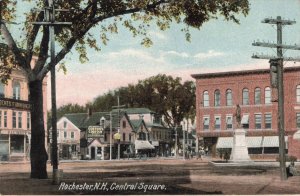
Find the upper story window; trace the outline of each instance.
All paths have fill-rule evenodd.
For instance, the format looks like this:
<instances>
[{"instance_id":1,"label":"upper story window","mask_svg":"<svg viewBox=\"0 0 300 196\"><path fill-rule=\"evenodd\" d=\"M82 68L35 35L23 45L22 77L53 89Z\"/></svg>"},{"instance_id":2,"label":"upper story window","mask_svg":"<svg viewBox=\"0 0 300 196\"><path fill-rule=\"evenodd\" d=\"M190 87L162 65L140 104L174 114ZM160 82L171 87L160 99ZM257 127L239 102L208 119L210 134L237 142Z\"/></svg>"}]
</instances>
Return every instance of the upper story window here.
<instances>
[{"instance_id":1,"label":"upper story window","mask_svg":"<svg viewBox=\"0 0 300 196\"><path fill-rule=\"evenodd\" d=\"M203 128L204 130L208 130L209 128L209 117L204 117L203 120Z\"/></svg>"},{"instance_id":2,"label":"upper story window","mask_svg":"<svg viewBox=\"0 0 300 196\"><path fill-rule=\"evenodd\" d=\"M74 139L74 132L72 130L71 135L71 139Z\"/></svg>"},{"instance_id":3,"label":"upper story window","mask_svg":"<svg viewBox=\"0 0 300 196\"><path fill-rule=\"evenodd\" d=\"M4 98L5 96L5 88L3 83L1 81L0 84L0 98Z\"/></svg>"},{"instance_id":4,"label":"upper story window","mask_svg":"<svg viewBox=\"0 0 300 196\"><path fill-rule=\"evenodd\" d=\"M233 127L233 117L231 116L226 116L226 129L232 129Z\"/></svg>"},{"instance_id":5,"label":"upper story window","mask_svg":"<svg viewBox=\"0 0 300 196\"><path fill-rule=\"evenodd\" d=\"M228 106L232 106L233 105L232 98L232 90L230 89L229 88L226 92L226 105Z\"/></svg>"},{"instance_id":6,"label":"upper story window","mask_svg":"<svg viewBox=\"0 0 300 196\"><path fill-rule=\"evenodd\" d=\"M297 113L296 116L296 126L299 130L300 126L300 113Z\"/></svg>"},{"instance_id":7,"label":"upper story window","mask_svg":"<svg viewBox=\"0 0 300 196\"><path fill-rule=\"evenodd\" d=\"M123 141L127 140L126 139L126 135L127 134L123 133Z\"/></svg>"},{"instance_id":8,"label":"upper story window","mask_svg":"<svg viewBox=\"0 0 300 196\"><path fill-rule=\"evenodd\" d=\"M123 128L126 128L126 121L123 121L122 124Z\"/></svg>"},{"instance_id":9,"label":"upper story window","mask_svg":"<svg viewBox=\"0 0 300 196\"><path fill-rule=\"evenodd\" d=\"M261 129L262 118L261 114L255 114L255 129Z\"/></svg>"},{"instance_id":10,"label":"upper story window","mask_svg":"<svg viewBox=\"0 0 300 196\"><path fill-rule=\"evenodd\" d=\"M65 130L67 127L67 121L64 121L64 126L63 124Z\"/></svg>"},{"instance_id":11,"label":"upper story window","mask_svg":"<svg viewBox=\"0 0 300 196\"><path fill-rule=\"evenodd\" d=\"M15 128L17 127L17 118L16 113L17 112L13 111L12 120L12 127Z\"/></svg>"},{"instance_id":12,"label":"upper story window","mask_svg":"<svg viewBox=\"0 0 300 196\"><path fill-rule=\"evenodd\" d=\"M243 103L242 101L243 105L249 105L249 90L246 88L244 88L242 92L242 97L243 101L242 99Z\"/></svg>"},{"instance_id":13,"label":"upper story window","mask_svg":"<svg viewBox=\"0 0 300 196\"><path fill-rule=\"evenodd\" d=\"M208 91L204 91L203 96L203 106L205 107L209 107L209 96Z\"/></svg>"},{"instance_id":14,"label":"upper story window","mask_svg":"<svg viewBox=\"0 0 300 196\"><path fill-rule=\"evenodd\" d=\"M22 112L18 112L18 128L22 128Z\"/></svg>"},{"instance_id":15,"label":"upper story window","mask_svg":"<svg viewBox=\"0 0 300 196\"><path fill-rule=\"evenodd\" d=\"M103 116L100 120L100 125L103 129L105 126L105 120L106 120Z\"/></svg>"},{"instance_id":16,"label":"upper story window","mask_svg":"<svg viewBox=\"0 0 300 196\"><path fill-rule=\"evenodd\" d=\"M271 102L271 88L270 87L266 87L265 90L265 104L270 104Z\"/></svg>"},{"instance_id":17,"label":"upper story window","mask_svg":"<svg viewBox=\"0 0 300 196\"><path fill-rule=\"evenodd\" d=\"M249 114L245 114L242 116L241 123L242 127L246 129L249 129Z\"/></svg>"},{"instance_id":18,"label":"upper story window","mask_svg":"<svg viewBox=\"0 0 300 196\"><path fill-rule=\"evenodd\" d=\"M272 127L272 115L270 114L265 114L265 128L267 129L271 129Z\"/></svg>"},{"instance_id":19,"label":"upper story window","mask_svg":"<svg viewBox=\"0 0 300 196\"><path fill-rule=\"evenodd\" d=\"M221 94L220 96L220 90L217 89L215 92L214 97L215 95L214 99L215 98L214 102L214 106L220 106L220 98Z\"/></svg>"},{"instance_id":20,"label":"upper story window","mask_svg":"<svg viewBox=\"0 0 300 196\"><path fill-rule=\"evenodd\" d=\"M27 112L27 129L30 129L31 125L30 127L31 123L31 116L30 118L31 114L30 112Z\"/></svg>"},{"instance_id":21,"label":"upper story window","mask_svg":"<svg viewBox=\"0 0 300 196\"><path fill-rule=\"evenodd\" d=\"M255 103L256 105L261 104L261 89L259 88L255 88Z\"/></svg>"},{"instance_id":22,"label":"upper story window","mask_svg":"<svg viewBox=\"0 0 300 196\"><path fill-rule=\"evenodd\" d=\"M218 130L221 128L221 117L220 116L216 116L215 119L215 129Z\"/></svg>"},{"instance_id":23,"label":"upper story window","mask_svg":"<svg viewBox=\"0 0 300 196\"><path fill-rule=\"evenodd\" d=\"M296 99L297 103L300 103L300 85L297 85L296 90Z\"/></svg>"},{"instance_id":24,"label":"upper story window","mask_svg":"<svg viewBox=\"0 0 300 196\"><path fill-rule=\"evenodd\" d=\"M20 99L21 89L20 82L16 81L14 81L13 84L13 99L21 100Z\"/></svg>"}]
</instances>

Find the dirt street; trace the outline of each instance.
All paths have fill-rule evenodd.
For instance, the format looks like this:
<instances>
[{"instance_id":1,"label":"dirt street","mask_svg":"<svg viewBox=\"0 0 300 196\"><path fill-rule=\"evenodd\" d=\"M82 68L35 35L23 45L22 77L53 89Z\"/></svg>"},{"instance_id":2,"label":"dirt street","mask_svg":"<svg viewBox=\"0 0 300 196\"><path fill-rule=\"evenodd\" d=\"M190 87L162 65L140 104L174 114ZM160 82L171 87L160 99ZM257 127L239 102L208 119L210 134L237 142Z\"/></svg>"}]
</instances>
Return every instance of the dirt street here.
<instances>
[{"instance_id":1,"label":"dirt street","mask_svg":"<svg viewBox=\"0 0 300 196\"><path fill-rule=\"evenodd\" d=\"M63 179L60 185L51 185L52 169L50 164L48 167L49 173L49 179L44 180L32 179L29 178L30 170L30 163L0 164L0 194L104 194L252 194L300 194L300 176L289 177L288 180L281 182L279 175L279 170L275 167L264 166L222 167L214 167L205 160L199 160L154 159L150 160L132 160L110 161L98 161L72 162L60 163L59 168L63 170Z\"/></svg>"}]
</instances>

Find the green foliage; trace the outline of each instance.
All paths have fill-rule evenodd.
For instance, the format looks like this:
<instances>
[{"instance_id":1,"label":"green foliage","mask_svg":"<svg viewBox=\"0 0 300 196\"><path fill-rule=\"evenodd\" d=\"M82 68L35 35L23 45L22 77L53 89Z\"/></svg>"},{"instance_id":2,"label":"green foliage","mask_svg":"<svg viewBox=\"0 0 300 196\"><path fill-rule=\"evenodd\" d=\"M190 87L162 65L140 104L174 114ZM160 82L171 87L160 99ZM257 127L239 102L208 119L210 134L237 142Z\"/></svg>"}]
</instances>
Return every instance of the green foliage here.
<instances>
[{"instance_id":1,"label":"green foliage","mask_svg":"<svg viewBox=\"0 0 300 196\"><path fill-rule=\"evenodd\" d=\"M62 106L57 109L57 120L58 120L66 114L69 113L83 113L87 111L86 107L78 105L79 104L67 104ZM49 130L51 126L51 120L52 116L51 115L51 111L48 111L48 115L47 118L48 116L47 125L47 130Z\"/></svg>"},{"instance_id":2,"label":"green foliage","mask_svg":"<svg viewBox=\"0 0 300 196\"><path fill-rule=\"evenodd\" d=\"M122 87L113 92L110 92L104 95L97 97L92 104L95 111L110 111L112 106L115 106L117 103L117 96L120 96L121 105L125 104L128 107L146 107L163 116L168 125L171 126L179 125L183 118L189 118L193 120L195 117L195 84L191 81L182 82L180 77L174 78L170 76L159 74L159 75L148 78L144 80L140 80L135 86L131 84L126 87Z\"/></svg>"}]
</instances>

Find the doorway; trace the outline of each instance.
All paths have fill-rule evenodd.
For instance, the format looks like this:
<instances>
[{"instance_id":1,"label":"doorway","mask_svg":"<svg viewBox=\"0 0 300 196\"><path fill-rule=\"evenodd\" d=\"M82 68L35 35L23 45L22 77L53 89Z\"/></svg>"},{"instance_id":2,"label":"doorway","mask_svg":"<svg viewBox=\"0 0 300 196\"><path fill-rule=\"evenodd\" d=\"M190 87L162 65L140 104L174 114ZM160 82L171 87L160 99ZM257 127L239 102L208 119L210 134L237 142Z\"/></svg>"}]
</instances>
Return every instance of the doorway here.
<instances>
[{"instance_id":1,"label":"doorway","mask_svg":"<svg viewBox=\"0 0 300 196\"><path fill-rule=\"evenodd\" d=\"M95 160L93 159L95 159L95 153L96 155L95 150L96 150L95 147L91 147L91 159Z\"/></svg>"}]
</instances>

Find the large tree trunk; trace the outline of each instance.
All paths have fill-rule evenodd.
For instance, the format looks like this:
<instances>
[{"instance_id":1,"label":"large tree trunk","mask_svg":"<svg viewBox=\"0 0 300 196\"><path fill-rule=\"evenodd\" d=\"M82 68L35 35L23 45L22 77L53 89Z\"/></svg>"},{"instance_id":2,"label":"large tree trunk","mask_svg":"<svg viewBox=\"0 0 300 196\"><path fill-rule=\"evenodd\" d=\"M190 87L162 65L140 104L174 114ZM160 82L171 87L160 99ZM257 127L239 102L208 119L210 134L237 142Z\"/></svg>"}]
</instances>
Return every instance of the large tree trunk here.
<instances>
[{"instance_id":1,"label":"large tree trunk","mask_svg":"<svg viewBox=\"0 0 300 196\"><path fill-rule=\"evenodd\" d=\"M30 92L29 99L32 105L31 114L31 148L30 152L31 166L31 178L45 179L48 177L46 168L48 156L45 147L45 129L44 125L43 104L43 97L42 80L37 80L29 83L29 90Z\"/></svg>"}]
</instances>

